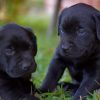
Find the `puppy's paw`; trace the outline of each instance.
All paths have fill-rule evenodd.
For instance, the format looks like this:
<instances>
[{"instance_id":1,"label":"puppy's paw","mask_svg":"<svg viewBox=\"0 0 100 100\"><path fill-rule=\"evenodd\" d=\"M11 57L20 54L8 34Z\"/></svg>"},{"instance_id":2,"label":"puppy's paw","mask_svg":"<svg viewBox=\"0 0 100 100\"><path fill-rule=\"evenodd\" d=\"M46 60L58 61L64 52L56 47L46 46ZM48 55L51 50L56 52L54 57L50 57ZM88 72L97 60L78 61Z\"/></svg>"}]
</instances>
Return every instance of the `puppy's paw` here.
<instances>
[{"instance_id":1,"label":"puppy's paw","mask_svg":"<svg viewBox=\"0 0 100 100\"><path fill-rule=\"evenodd\" d=\"M71 92L72 96L76 91L79 86L80 85L76 84L65 82L61 82L57 84L59 85L57 86L59 86L65 90L66 91L71 91L72 93Z\"/></svg>"}]
</instances>

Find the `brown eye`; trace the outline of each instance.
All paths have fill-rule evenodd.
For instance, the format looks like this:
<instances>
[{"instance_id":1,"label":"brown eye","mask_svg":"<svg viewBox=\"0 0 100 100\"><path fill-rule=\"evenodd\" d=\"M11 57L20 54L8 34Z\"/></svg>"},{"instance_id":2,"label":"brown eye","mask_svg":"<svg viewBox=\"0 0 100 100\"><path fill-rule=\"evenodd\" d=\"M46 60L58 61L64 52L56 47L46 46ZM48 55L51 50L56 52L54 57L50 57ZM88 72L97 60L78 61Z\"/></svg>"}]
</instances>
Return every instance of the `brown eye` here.
<instances>
[{"instance_id":1,"label":"brown eye","mask_svg":"<svg viewBox=\"0 0 100 100\"><path fill-rule=\"evenodd\" d=\"M15 54L15 51L13 47L9 47L5 49L5 53L7 56L11 56Z\"/></svg>"}]
</instances>

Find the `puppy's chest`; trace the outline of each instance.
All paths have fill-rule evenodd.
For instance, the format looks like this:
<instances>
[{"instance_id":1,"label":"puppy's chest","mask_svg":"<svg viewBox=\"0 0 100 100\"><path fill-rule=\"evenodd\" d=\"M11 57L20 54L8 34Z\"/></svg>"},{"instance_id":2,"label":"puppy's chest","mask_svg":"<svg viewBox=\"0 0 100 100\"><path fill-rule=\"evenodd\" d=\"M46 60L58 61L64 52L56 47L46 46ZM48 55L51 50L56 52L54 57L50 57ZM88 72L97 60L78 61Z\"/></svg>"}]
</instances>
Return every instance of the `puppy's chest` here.
<instances>
[{"instance_id":1,"label":"puppy's chest","mask_svg":"<svg viewBox=\"0 0 100 100\"><path fill-rule=\"evenodd\" d=\"M87 62L85 60L81 59L66 59L68 58L64 59L64 61L66 65L67 66L72 67L73 66L75 68L80 68L84 67Z\"/></svg>"}]
</instances>

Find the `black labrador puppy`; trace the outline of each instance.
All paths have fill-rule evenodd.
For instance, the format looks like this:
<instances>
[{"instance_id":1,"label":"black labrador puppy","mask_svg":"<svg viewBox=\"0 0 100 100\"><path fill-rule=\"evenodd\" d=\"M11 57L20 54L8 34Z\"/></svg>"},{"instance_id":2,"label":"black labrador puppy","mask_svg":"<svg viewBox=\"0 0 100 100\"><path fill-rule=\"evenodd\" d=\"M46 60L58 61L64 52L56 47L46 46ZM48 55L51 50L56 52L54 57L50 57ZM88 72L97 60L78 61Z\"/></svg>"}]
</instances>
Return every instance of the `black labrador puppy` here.
<instances>
[{"instance_id":1,"label":"black labrador puppy","mask_svg":"<svg viewBox=\"0 0 100 100\"><path fill-rule=\"evenodd\" d=\"M36 38L31 29L22 27L18 25L14 24L10 23L12 24L8 24L0 28L0 97L4 100L24 100L22 99L29 100L36 100L38 99L34 96L31 96L34 94L35 88L31 81L30 82L31 74L31 73L35 71L36 70L36 66L35 57L37 50Z\"/></svg>"},{"instance_id":2,"label":"black labrador puppy","mask_svg":"<svg viewBox=\"0 0 100 100\"><path fill-rule=\"evenodd\" d=\"M100 85L96 84L99 83L100 83L100 12L94 8L86 4L80 3L68 8L67 8L63 10L59 17L58 26L58 33L60 37L60 42L53 58L49 66L48 72L44 81L40 89L42 92L54 90L65 69L66 67L68 68L73 80L73 84L68 83L63 84L64 87L68 89L73 89L74 93L73 98L73 100L79 100L80 97L82 97L82 100L86 100L86 96L87 96L89 92L91 92L96 89L100 88Z\"/></svg>"}]
</instances>

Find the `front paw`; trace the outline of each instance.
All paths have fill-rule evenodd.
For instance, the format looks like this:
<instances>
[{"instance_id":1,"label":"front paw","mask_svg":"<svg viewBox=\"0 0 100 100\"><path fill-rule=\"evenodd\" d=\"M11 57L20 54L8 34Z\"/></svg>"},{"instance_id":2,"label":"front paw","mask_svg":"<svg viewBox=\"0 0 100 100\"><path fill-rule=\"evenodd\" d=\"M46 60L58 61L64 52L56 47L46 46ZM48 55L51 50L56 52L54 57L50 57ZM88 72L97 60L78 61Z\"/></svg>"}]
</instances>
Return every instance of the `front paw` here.
<instances>
[{"instance_id":1,"label":"front paw","mask_svg":"<svg viewBox=\"0 0 100 100\"><path fill-rule=\"evenodd\" d=\"M78 84L74 84L66 82L61 82L57 84L59 85L57 86L60 86L62 88L66 91L71 91L73 96L79 86Z\"/></svg>"}]
</instances>

